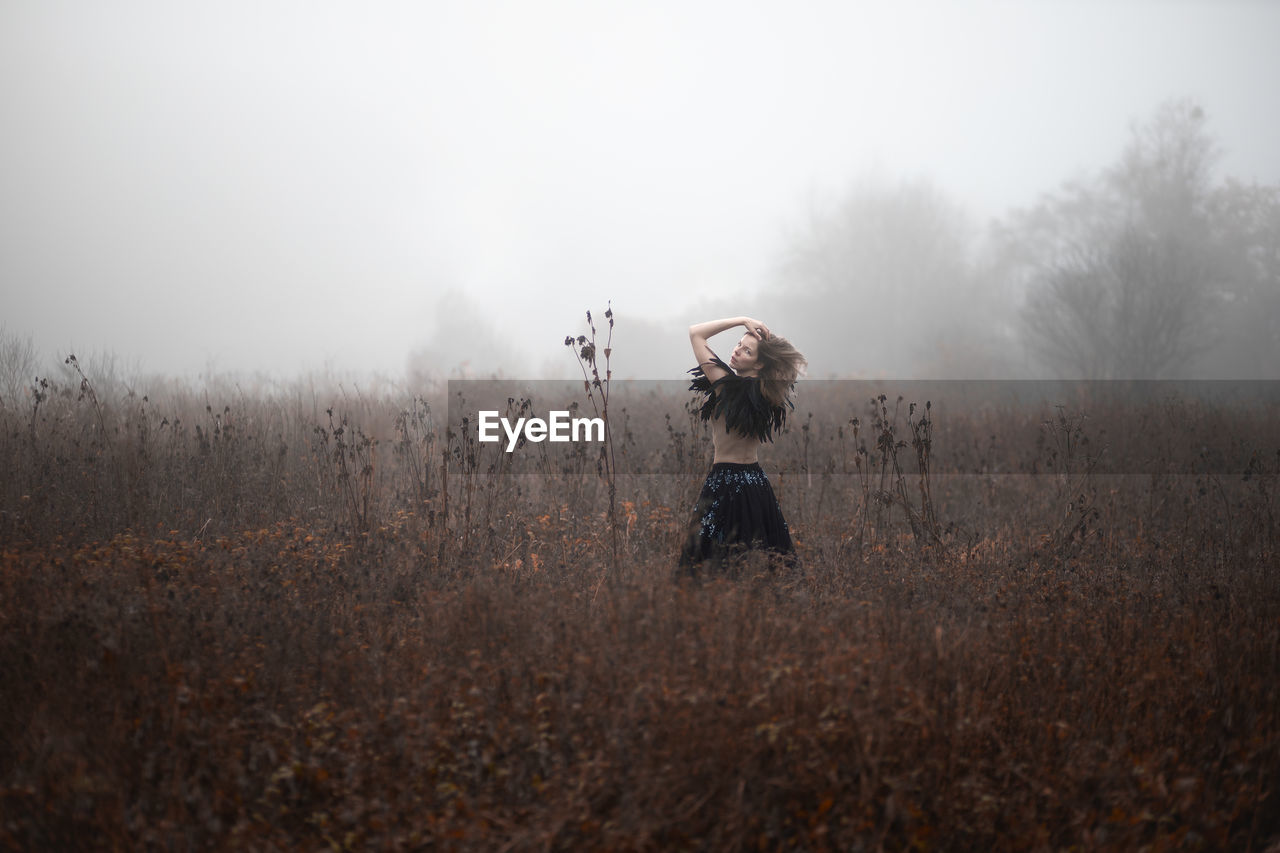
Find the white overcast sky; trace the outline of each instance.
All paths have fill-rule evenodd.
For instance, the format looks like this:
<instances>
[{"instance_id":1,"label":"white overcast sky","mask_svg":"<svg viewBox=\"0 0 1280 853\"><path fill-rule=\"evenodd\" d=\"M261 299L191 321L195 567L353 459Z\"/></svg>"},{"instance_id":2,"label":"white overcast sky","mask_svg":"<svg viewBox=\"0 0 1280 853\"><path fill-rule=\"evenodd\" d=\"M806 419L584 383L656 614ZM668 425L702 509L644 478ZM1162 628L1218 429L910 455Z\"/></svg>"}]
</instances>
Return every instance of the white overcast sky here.
<instances>
[{"instance_id":1,"label":"white overcast sky","mask_svg":"<svg viewBox=\"0 0 1280 853\"><path fill-rule=\"evenodd\" d=\"M448 292L464 293L524 360L507 371L527 375L564 355L561 340L588 307L687 326L700 298L750 296L775 280L779 256L813 199L839 195L860 177L927 178L984 222L1118 156L1132 124L1172 96L1197 99L1224 151L1220 172L1280 184L1280 3L1198 2L696 2L234 2L2 0L0 9L0 322L9 334L31 335L43 355L105 350L150 372L345 370L402 373L408 354L454 323L436 310Z\"/></svg>"}]
</instances>

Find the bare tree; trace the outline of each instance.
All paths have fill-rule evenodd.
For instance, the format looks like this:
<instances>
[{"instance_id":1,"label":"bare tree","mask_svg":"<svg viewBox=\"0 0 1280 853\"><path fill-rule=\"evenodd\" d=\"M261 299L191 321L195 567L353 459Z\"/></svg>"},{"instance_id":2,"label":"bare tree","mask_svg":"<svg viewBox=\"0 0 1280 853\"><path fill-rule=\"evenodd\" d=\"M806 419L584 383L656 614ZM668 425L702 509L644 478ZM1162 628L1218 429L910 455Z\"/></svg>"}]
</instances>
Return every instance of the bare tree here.
<instances>
[{"instance_id":1,"label":"bare tree","mask_svg":"<svg viewBox=\"0 0 1280 853\"><path fill-rule=\"evenodd\" d=\"M975 274L976 233L965 211L926 181L887 185L867 181L852 188L839 202L813 211L802 229L793 236L779 276L788 289L767 311L782 328L803 329L808 341L805 346L813 374L866 373L973 376L998 371L993 362L1001 351L1005 302L983 288L986 283Z\"/></svg>"},{"instance_id":2,"label":"bare tree","mask_svg":"<svg viewBox=\"0 0 1280 853\"><path fill-rule=\"evenodd\" d=\"M24 397L24 391L34 382L37 365L34 345L31 336L20 337L0 327L0 407L15 408Z\"/></svg>"},{"instance_id":3,"label":"bare tree","mask_svg":"<svg viewBox=\"0 0 1280 853\"><path fill-rule=\"evenodd\" d=\"M1023 314L1023 331L1028 347L1052 373L1090 378L1160 378L1180 373L1213 345L1211 316L1232 275L1213 217L1211 174L1217 148L1206 132L1204 111L1189 101L1165 103L1148 123L1138 126L1117 164L1093 180L1067 185L1060 194L1047 196L1032 211L1019 214L1002 231L1011 267L1020 271L1027 293Z\"/></svg>"}]
</instances>

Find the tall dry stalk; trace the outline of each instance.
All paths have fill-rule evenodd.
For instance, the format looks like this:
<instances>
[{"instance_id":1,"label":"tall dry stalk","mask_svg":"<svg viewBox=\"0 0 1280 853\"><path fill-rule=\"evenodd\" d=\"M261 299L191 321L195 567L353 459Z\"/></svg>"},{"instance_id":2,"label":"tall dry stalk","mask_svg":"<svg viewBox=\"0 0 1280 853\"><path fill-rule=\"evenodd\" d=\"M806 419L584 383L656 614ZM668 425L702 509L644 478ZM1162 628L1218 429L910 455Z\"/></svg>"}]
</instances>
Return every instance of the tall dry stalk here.
<instances>
[{"instance_id":1,"label":"tall dry stalk","mask_svg":"<svg viewBox=\"0 0 1280 853\"><path fill-rule=\"evenodd\" d=\"M612 437L609 410L609 396L612 373L610 363L612 351L611 343L614 320L610 302L605 314L608 324L608 333L603 350L605 369L604 378L600 376L597 348L597 331L590 311L585 312L590 335L566 336L564 342L574 353L584 377L584 391L597 417L603 420L605 439L600 448L597 463L598 474L606 480L608 491L608 520L611 548L611 563L616 573L618 566L618 543L616 461Z\"/></svg>"}]
</instances>

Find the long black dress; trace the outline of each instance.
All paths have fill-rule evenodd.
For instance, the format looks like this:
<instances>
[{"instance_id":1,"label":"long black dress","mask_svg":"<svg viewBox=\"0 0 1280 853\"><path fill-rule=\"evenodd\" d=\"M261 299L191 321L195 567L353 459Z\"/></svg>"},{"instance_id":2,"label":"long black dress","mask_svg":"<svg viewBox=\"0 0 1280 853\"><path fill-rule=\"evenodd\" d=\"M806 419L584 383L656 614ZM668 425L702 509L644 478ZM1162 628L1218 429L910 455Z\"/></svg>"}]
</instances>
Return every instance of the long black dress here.
<instances>
[{"instance_id":1,"label":"long black dress","mask_svg":"<svg viewBox=\"0 0 1280 853\"><path fill-rule=\"evenodd\" d=\"M757 548L769 552L791 568L798 564L788 527L767 476L758 463L714 463L703 484L679 559L680 573L697 577L699 571L720 572L727 570L732 559ZM726 372L725 376L712 382L698 366L689 371L694 377L690 389L705 397L698 414L705 421L722 418L728 430L770 442L774 432L783 427L790 404L773 406L763 397L758 378L737 376L728 365L713 355L712 361Z\"/></svg>"}]
</instances>

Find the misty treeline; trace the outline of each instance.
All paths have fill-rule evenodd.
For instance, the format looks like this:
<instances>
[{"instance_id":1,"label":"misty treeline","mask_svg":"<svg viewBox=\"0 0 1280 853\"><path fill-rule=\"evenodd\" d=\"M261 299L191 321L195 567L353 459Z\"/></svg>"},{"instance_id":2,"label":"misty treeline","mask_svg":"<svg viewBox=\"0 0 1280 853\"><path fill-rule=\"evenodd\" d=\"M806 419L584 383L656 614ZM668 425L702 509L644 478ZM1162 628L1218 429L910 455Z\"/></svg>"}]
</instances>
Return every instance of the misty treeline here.
<instances>
[{"instance_id":1,"label":"misty treeline","mask_svg":"<svg viewBox=\"0 0 1280 853\"><path fill-rule=\"evenodd\" d=\"M757 312L780 330L795 329L815 376L881 375L938 378L1276 378L1280 357L1280 188L1215 176L1219 148L1202 108L1187 99L1166 102L1133 129L1128 144L1110 166L1043 194L1035 205L978 228L961 207L927 182L858 185L839 203L814 212L795 238L778 274L782 285L762 297Z\"/></svg>"},{"instance_id":2,"label":"misty treeline","mask_svg":"<svg viewBox=\"0 0 1280 853\"><path fill-rule=\"evenodd\" d=\"M680 313L662 320L630 315L617 337L636 354L621 375L652 377L677 376L690 365L683 332L690 321L750 312L795 341L809 359L809 376L870 378L1280 379L1280 187L1219 175L1220 142L1213 135L1206 112L1190 99L1167 101L1131 129L1130 139L1110 165L1044 192L1034 205L984 224L928 180L858 182L834 203L816 202L786 240L770 287L759 293L728 293L683 306ZM493 325L492 317L471 295L452 289L441 298L426 343L408 356L406 378L411 387L424 388L444 379L500 375L553 375L566 369L553 358L536 365ZM30 340L0 329L0 403L28 404L31 378L45 368ZM549 330L545 340L553 347L563 330Z\"/></svg>"}]
</instances>

